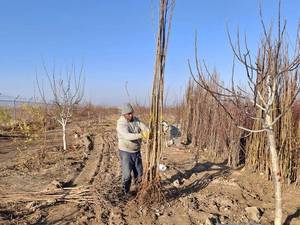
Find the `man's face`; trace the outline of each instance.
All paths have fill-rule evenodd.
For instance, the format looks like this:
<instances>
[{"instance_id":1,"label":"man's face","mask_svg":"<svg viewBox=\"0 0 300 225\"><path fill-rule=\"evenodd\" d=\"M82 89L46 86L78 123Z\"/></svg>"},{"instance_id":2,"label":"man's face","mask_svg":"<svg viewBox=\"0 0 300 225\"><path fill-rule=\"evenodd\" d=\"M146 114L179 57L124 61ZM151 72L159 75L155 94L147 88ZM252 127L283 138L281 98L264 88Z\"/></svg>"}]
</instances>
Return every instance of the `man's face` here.
<instances>
[{"instance_id":1,"label":"man's face","mask_svg":"<svg viewBox=\"0 0 300 225\"><path fill-rule=\"evenodd\" d=\"M133 119L133 111L132 113L124 114L124 116L128 121L132 121Z\"/></svg>"}]
</instances>

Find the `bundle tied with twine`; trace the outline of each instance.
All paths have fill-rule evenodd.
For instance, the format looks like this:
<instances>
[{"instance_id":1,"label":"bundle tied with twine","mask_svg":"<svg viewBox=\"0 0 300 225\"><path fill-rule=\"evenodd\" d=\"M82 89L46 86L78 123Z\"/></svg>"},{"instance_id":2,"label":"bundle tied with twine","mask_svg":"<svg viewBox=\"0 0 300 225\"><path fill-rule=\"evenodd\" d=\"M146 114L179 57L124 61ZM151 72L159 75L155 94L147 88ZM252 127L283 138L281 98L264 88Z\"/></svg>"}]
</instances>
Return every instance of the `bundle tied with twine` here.
<instances>
[{"instance_id":1,"label":"bundle tied with twine","mask_svg":"<svg viewBox=\"0 0 300 225\"><path fill-rule=\"evenodd\" d=\"M167 1L169 0L160 0L159 20L157 37L156 58L154 72L154 78L153 82L150 115L150 120L149 127L150 131L149 138L147 141L146 152L146 157L145 168L143 176L143 180L140 193L138 197L142 204L151 204L155 202L161 202L164 198L161 189L160 178L158 170L159 161L162 153L163 143L163 133L162 122L163 118L164 78L164 74L168 43L173 12L175 4L175 0Z\"/></svg>"}]
</instances>

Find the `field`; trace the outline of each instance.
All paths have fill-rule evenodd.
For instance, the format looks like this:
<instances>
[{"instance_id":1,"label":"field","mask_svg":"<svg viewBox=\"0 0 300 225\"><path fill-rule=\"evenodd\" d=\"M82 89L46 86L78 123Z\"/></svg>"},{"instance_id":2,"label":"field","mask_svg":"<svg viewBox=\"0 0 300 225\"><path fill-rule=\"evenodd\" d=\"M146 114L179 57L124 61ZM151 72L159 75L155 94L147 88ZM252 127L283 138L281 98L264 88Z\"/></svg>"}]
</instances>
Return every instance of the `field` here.
<instances>
[{"instance_id":1,"label":"field","mask_svg":"<svg viewBox=\"0 0 300 225\"><path fill-rule=\"evenodd\" d=\"M6 75L0 93L0 224L48 225L53 224L156 225L223 225L227 224L292 225L300 224L300 66L300 38L299 19L293 26L298 26L296 33L290 31L285 14L295 18L296 1L287 8L281 6L282 1L278 1L275 18L270 13L271 7L266 7L260 2L257 16L244 14L242 8L246 6L245 1L236 9L226 2L212 3L212 11L206 10L202 1L199 6L206 13L195 13L203 17L201 27L212 31L199 30L200 39L195 31L193 44L188 48L191 38L185 35L191 31L185 29L194 16L185 7L194 5L197 1L178 8L185 13L178 13L180 22L176 18L175 36L179 38L172 47L170 68L165 73L172 22L176 0L160 0L156 6L151 4L151 23L157 35L146 34L149 25L127 11L137 12L148 18L137 2L124 5L105 2L94 8L89 4L78 5L79 13L75 13L75 4L65 5L70 14L61 5L53 7L54 11L48 15L52 8L36 4L23 12L35 10L42 14L25 22L16 30L26 31L23 35L6 36L8 40L15 40L15 36L30 40L27 47L37 42L30 39L26 32L35 31L32 37L47 34L48 41L41 38L40 47L17 53L22 48L14 43L4 55L9 57L15 48L16 57L11 57L9 67L3 69ZM239 29L235 32L226 24L226 37L231 53L230 58L224 48L225 36L212 29L218 13L220 22L229 21L238 12L250 21L252 32L241 35ZM62 66L54 60L51 66L43 56L41 66L21 62L36 62L37 52L42 56L46 44L51 52L60 49L59 57L76 58L68 65ZM155 53L153 79L149 79L148 55ZM32 72L35 66L35 82L31 83L21 76ZM149 47L154 40L145 40L146 36L153 36L156 41L155 51ZM76 54L77 41L84 43L83 50ZM80 54L86 54L87 64L78 61ZM12 25L19 15L8 14ZM49 43L56 43L55 38L62 38L60 47ZM17 86L15 79L27 88L27 92ZM36 27L30 23L43 21L43 17L47 19ZM10 71L11 65L18 65L18 71ZM189 74L186 80L181 80L182 73ZM246 22L238 15L235 22ZM258 38L254 37L253 31L259 31ZM55 29L50 33L46 24ZM252 27L255 18L259 25ZM32 97L28 97L28 92L34 92ZM217 63L224 65L217 70ZM92 44L92 37L96 38L96 43ZM93 32L88 35L88 26ZM67 42L71 52L67 53ZM19 75L10 80L14 73ZM89 20L82 22L86 15ZM223 43L218 47L217 40ZM59 20L52 24L54 18ZM275 3L268 1L269 6Z\"/></svg>"},{"instance_id":2,"label":"field","mask_svg":"<svg viewBox=\"0 0 300 225\"><path fill-rule=\"evenodd\" d=\"M134 197L126 198L121 194L121 174L118 154L116 134L116 125L117 113L106 117L80 119L72 123L68 131L69 146L66 151L62 151L59 130L48 131L47 142L42 149L41 141L35 141L22 147L17 147L21 141L7 137L1 139L0 156L0 224L217 224L221 223L240 224L258 223L263 224L272 224L274 213L274 198L273 183L262 174L253 173L242 167L234 169L226 166L226 162L213 161L205 150L198 151L192 147L179 144L168 147L164 150L161 163L167 166L166 171L160 173L165 200L162 205L147 207L141 206ZM283 218L284 224L296 225L300 223L300 193L299 188L292 186L283 186ZM197 152L199 157L195 158Z\"/></svg>"}]
</instances>

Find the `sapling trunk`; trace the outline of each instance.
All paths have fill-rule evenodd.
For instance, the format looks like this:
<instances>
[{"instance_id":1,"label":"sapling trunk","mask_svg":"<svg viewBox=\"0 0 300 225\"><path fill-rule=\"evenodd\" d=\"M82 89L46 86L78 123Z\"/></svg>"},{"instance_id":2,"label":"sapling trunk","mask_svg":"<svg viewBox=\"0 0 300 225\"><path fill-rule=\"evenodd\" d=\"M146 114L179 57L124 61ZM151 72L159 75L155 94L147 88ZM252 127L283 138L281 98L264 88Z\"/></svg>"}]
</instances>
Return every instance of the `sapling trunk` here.
<instances>
[{"instance_id":1,"label":"sapling trunk","mask_svg":"<svg viewBox=\"0 0 300 225\"><path fill-rule=\"evenodd\" d=\"M67 148L66 133L66 123L62 123L62 129L63 143L63 150L66 150Z\"/></svg>"},{"instance_id":2,"label":"sapling trunk","mask_svg":"<svg viewBox=\"0 0 300 225\"><path fill-rule=\"evenodd\" d=\"M281 180L280 182L281 174L279 168L279 162L277 153L276 149L276 145L275 136L272 125L272 121L271 116L267 114L266 117L266 124L268 128L267 133L268 140L269 144L271 158L272 166L273 179L274 183L275 195L275 216L274 225L281 225L282 223L282 203L281 184Z\"/></svg>"}]
</instances>

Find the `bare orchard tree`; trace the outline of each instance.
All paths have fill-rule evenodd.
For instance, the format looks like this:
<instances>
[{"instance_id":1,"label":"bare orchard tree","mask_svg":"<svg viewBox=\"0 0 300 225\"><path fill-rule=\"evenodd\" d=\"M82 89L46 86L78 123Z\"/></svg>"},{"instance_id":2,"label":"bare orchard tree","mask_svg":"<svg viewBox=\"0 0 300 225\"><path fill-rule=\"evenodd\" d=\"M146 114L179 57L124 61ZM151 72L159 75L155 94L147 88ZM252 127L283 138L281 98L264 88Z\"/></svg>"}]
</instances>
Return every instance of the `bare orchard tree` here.
<instances>
[{"instance_id":1,"label":"bare orchard tree","mask_svg":"<svg viewBox=\"0 0 300 225\"><path fill-rule=\"evenodd\" d=\"M48 104L49 102L54 108L54 116L58 123L61 125L62 129L63 149L66 150L67 148L67 144L66 135L67 125L72 117L75 108L81 101L83 97L84 91L83 67L82 65L78 74L73 64L70 69L68 69L64 78L60 77L58 78L54 67L50 73L44 63L44 71L46 75L51 95L50 100L46 97L44 89L40 84L37 78L37 84L40 95L43 101Z\"/></svg>"},{"instance_id":2,"label":"bare orchard tree","mask_svg":"<svg viewBox=\"0 0 300 225\"><path fill-rule=\"evenodd\" d=\"M241 50L239 34L237 32L237 45L233 44L230 34L228 33L230 43L235 57L245 68L246 80L248 87L242 88L234 82L234 68L232 74L231 87L227 88L224 84L216 81L204 62L200 64L197 54L197 36L196 38L195 49L196 73L194 73L189 62L190 71L196 83L206 90L218 103L232 119L237 127L250 133L261 132L265 132L267 136L272 168L272 176L274 181L275 195L275 216L274 225L282 225L282 202L281 179L277 149L274 127L281 117L289 111L300 90L299 77L300 52L299 29L297 34L296 43L293 55L288 52L288 46L285 41L286 27L286 22L285 20L282 27L280 15L280 8L279 13L277 27L277 35L273 35L271 27L267 32L262 16L261 9L260 14L263 36L257 55L254 60L248 48L246 38L245 39L245 51ZM242 115L246 116L250 119L261 122L261 127L257 129L249 128L241 126L230 112L228 107L233 105L236 107ZM296 90L286 108L280 108L276 101L279 101L282 90L286 87L287 80L293 82L296 86ZM219 92L212 90L208 84L208 81L213 81L223 91Z\"/></svg>"}]
</instances>

